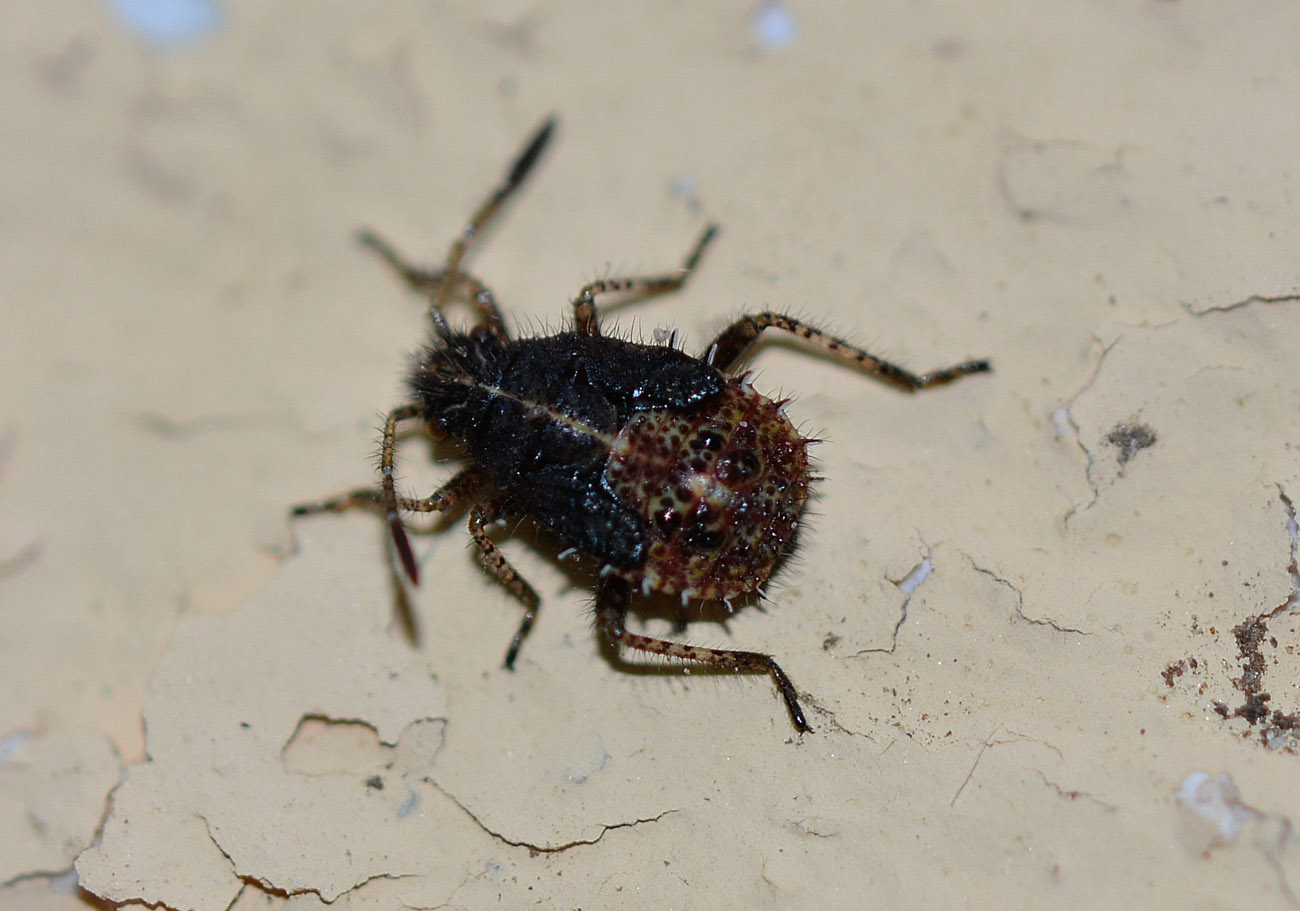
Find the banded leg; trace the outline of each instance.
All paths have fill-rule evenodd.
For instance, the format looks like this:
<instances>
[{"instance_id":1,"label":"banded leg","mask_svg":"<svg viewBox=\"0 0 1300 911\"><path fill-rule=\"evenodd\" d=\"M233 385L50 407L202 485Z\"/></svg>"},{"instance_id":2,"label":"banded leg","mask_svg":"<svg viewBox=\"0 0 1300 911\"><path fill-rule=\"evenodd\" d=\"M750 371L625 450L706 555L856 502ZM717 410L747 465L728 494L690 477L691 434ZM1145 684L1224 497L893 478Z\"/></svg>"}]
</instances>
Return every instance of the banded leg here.
<instances>
[{"instance_id":1,"label":"banded leg","mask_svg":"<svg viewBox=\"0 0 1300 911\"><path fill-rule=\"evenodd\" d=\"M573 303L575 315L575 331L580 335L599 335L599 324L595 301L598 295L610 293L626 293L642 299L675 292L681 288L698 264L706 248L718 232L718 226L710 223L702 233L685 260L676 273L654 276L606 279L593 281L582 288Z\"/></svg>"},{"instance_id":2,"label":"banded leg","mask_svg":"<svg viewBox=\"0 0 1300 911\"><path fill-rule=\"evenodd\" d=\"M480 320L479 325L498 338L506 339L509 335L493 292L481 281L468 273L459 273L453 281L446 269L431 270L413 266L403 258L391 244L370 230L363 230L357 234L359 242L375 251L396 271L413 291L427 295L431 301L430 312L439 336L446 338L449 332L442 309L448 299L459 296L474 306Z\"/></svg>"},{"instance_id":3,"label":"banded leg","mask_svg":"<svg viewBox=\"0 0 1300 911\"><path fill-rule=\"evenodd\" d=\"M789 678L771 656L755 652L727 650L688 645L650 637L627 631L624 625L631 592L628 582L613 576L601 580L596 603L597 623L613 647L620 653L624 647L683 661L699 664L735 673L770 674L786 706L793 724L799 734L812 732L798 699L797 691Z\"/></svg>"},{"instance_id":4,"label":"banded leg","mask_svg":"<svg viewBox=\"0 0 1300 911\"><path fill-rule=\"evenodd\" d=\"M484 478L479 469L471 467L460 471L427 498L394 497L396 509L408 512L428 513L449 511L466 502L476 495L483 485ZM329 499L299 504L291 508L291 516L295 518L327 512L340 512L355 508L365 508L387 512L392 529L392 517L397 513L389 511L384 489L362 488ZM418 570L405 528L398 516L394 540L403 567L414 584L419 584Z\"/></svg>"},{"instance_id":5,"label":"banded leg","mask_svg":"<svg viewBox=\"0 0 1300 911\"><path fill-rule=\"evenodd\" d=\"M510 563L488 534L486 528L496 517L495 510L483 504L477 504L471 509L468 524L470 533L478 547L482 566L523 604L525 611L521 623L512 640L503 665L512 671L521 645L534 625L540 602L539 596Z\"/></svg>"},{"instance_id":6,"label":"banded leg","mask_svg":"<svg viewBox=\"0 0 1300 911\"><path fill-rule=\"evenodd\" d=\"M386 419L381 446L380 472L381 476L381 487L377 492L378 504L388 521L397 553L404 569L413 583L418 585L418 570L408 536L399 514L399 499L395 488L394 471L396 427L401 421L420 416L420 406L415 403L408 403L391 410ZM337 501L327 501L317 504L304 504L293 508L291 515L298 516L323 511L347 508L352 504L361 505L366 502L366 494L362 491L355 491L337 499L338 507L332 505Z\"/></svg>"},{"instance_id":7,"label":"banded leg","mask_svg":"<svg viewBox=\"0 0 1300 911\"><path fill-rule=\"evenodd\" d=\"M454 284L453 276L459 276L460 264L475 240L491 222L508 199L522 184L541 156L553 133L557 122L556 117L550 117L544 122L513 162L504 181L480 207L474 214L450 248L445 262L440 272L441 278L431 296L431 309L435 312L440 312Z\"/></svg>"},{"instance_id":8,"label":"banded leg","mask_svg":"<svg viewBox=\"0 0 1300 911\"><path fill-rule=\"evenodd\" d=\"M429 513L450 511L463 503L476 492L482 481L482 476L476 468L467 468L455 475L432 494L424 498L416 498L401 496L397 498L399 509L405 512ZM296 504L291 509L291 516L295 518L328 512L336 513L358 508L376 510L383 504L382 491L376 488L360 488L327 499Z\"/></svg>"},{"instance_id":9,"label":"banded leg","mask_svg":"<svg viewBox=\"0 0 1300 911\"><path fill-rule=\"evenodd\" d=\"M837 359L859 369L897 388L911 392L948 383L963 376L992 371L988 359L971 360L922 374L915 374L907 370L792 317L769 311L742 317L718 335L708 350L707 358L714 367L729 372L766 328L776 328L810 342Z\"/></svg>"}]
</instances>

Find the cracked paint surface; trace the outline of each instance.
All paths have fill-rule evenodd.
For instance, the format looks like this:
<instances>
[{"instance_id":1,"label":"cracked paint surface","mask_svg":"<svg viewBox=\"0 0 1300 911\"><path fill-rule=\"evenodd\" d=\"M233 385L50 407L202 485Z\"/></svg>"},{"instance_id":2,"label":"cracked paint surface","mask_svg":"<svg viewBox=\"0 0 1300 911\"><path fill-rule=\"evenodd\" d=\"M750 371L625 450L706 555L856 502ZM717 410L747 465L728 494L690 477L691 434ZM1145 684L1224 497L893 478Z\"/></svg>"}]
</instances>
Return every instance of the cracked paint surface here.
<instances>
[{"instance_id":1,"label":"cracked paint surface","mask_svg":"<svg viewBox=\"0 0 1300 911\"><path fill-rule=\"evenodd\" d=\"M1294 4L1273 0L1250 9L1182 3L902 3L800 12L798 42L756 59L749 11L699 3L653 18L633 4L449 7L399 1L320 12L237 3L195 54L144 52L90 4L31 4L4 29L8 169L0 346L0 763L0 907L84 908L78 893L166 908L815 907L862 895L879 907L1268 907L1298 904L1296 752L1288 718L1300 710L1294 499L1300 489L1300 300L1294 163L1300 135ZM818 445L820 483L796 552L760 608L693 614L689 642L774 651L803 693L816 734L796 739L764 680L610 666L591 634L587 580L518 533L502 546L544 596L538 623L513 675L498 666L519 614L452 534L415 537L429 584L398 609L379 523L362 514L300 523L292 551L284 508L354 483L426 324L417 305L349 239L365 223L432 261L529 126L553 109L565 134L473 265L523 327L555 326L582 281L672 262L706 216L726 229L685 295L619 311L621 328L646 338L678 330L688 348L752 306L788 307L913 368L990 355L993 376L909 398L774 343L755 357L756 384L779 396ZM418 437L406 442L403 485L423 494L448 476ZM670 636L677 614L649 604L642 624Z\"/></svg>"}]
</instances>

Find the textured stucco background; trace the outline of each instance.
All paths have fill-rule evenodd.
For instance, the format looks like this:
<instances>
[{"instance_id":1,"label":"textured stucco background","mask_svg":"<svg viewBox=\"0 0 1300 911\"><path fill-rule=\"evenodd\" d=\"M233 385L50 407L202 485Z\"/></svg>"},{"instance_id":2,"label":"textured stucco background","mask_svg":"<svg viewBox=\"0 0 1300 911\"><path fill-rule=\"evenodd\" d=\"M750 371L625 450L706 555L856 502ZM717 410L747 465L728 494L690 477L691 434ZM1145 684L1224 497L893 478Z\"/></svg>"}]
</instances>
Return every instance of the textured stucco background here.
<instances>
[{"instance_id":1,"label":"textured stucco background","mask_svg":"<svg viewBox=\"0 0 1300 911\"><path fill-rule=\"evenodd\" d=\"M106 3L16 4L0 15L6 104L0 118L0 309L0 908L75 908L100 898L172 908L389 908L1264 907L1300 904L1297 587L1293 501L1300 493L1299 199L1300 9L1290 2L896 2L867 4L517 3L225 4L213 29L178 43L134 32ZM617 312L623 332L678 328L691 350L746 308L790 309L918 370L989 355L997 373L910 398L776 340L754 359L758 387L794 395L790 415L816 437L823 481L797 557L782 571L767 607L691 624L689 641L774 652L804 693L816 733L797 739L768 681L612 667L589 630L587 584L518 535L505 548L545 601L515 674L498 667L519 608L477 569L459 522L416 541L428 582L410 597L417 643L397 623L381 524L363 513L301 522L293 550L285 507L369 481L378 416L400 398L403 359L427 329L422 309L352 237L365 224L434 262L530 130L550 111L563 118L558 142L472 263L524 332L559 327L569 298L589 278L673 267L707 219L725 230L685 293ZM403 446L404 482L424 492L449 475L417 436Z\"/></svg>"}]
</instances>

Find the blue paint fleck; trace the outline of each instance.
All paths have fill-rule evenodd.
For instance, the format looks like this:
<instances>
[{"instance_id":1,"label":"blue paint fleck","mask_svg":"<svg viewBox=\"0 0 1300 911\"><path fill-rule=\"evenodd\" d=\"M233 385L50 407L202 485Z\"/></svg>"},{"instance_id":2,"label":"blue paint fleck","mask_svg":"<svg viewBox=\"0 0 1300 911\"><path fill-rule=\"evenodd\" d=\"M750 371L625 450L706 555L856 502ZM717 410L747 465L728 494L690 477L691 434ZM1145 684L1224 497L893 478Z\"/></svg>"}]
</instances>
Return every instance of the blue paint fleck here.
<instances>
[{"instance_id":1,"label":"blue paint fleck","mask_svg":"<svg viewBox=\"0 0 1300 911\"><path fill-rule=\"evenodd\" d=\"M395 815L400 819L406 817L415 809L419 802L419 795L412 789L408 785L404 798L398 806Z\"/></svg>"},{"instance_id":2,"label":"blue paint fleck","mask_svg":"<svg viewBox=\"0 0 1300 911\"><path fill-rule=\"evenodd\" d=\"M193 41L216 29L223 17L221 8L215 0L112 0L112 5L121 22L138 35L154 43L162 45Z\"/></svg>"},{"instance_id":3,"label":"blue paint fleck","mask_svg":"<svg viewBox=\"0 0 1300 911\"><path fill-rule=\"evenodd\" d=\"M759 49L763 51L774 51L779 50L791 44L797 39L799 30L792 13L785 5L779 2L763 2L753 16L753 25Z\"/></svg>"}]
</instances>

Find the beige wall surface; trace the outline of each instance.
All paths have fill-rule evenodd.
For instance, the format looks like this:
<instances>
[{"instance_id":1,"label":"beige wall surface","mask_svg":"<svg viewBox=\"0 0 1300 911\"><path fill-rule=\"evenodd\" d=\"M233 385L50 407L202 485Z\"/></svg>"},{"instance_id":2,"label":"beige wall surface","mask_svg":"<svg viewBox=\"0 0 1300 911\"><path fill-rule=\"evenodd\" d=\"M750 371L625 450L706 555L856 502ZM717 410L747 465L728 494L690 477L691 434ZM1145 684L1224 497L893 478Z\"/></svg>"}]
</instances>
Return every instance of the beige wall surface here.
<instances>
[{"instance_id":1,"label":"beige wall surface","mask_svg":"<svg viewBox=\"0 0 1300 911\"><path fill-rule=\"evenodd\" d=\"M0 126L0 908L73 908L103 900L172 908L738 908L1277 907L1300 904L1296 500L1300 495L1300 9L1290 2L1198 2L516 3L225 4L213 30L183 42L151 40L115 18L110 5L58 2L12 6L0 27L5 98ZM641 340L675 329L690 352L746 310L786 310L917 370L987 355L996 372L910 397L776 338L754 356L752 380L813 437L820 481L796 550L760 604L727 613L692 606L685 632L654 602L629 622L634 631L774 654L799 687L815 733L797 737L768 680L613 663L591 629L591 566L559 561L528 524L502 528L498 541L544 602L514 674L500 668L519 605L480 571L459 520L413 536L425 584L403 591L391 571L382 522L362 512L286 522L289 505L374 482L376 425L402 398L405 360L430 330L420 304L354 236L367 225L433 266L532 129L553 112L561 127L535 174L471 258L521 335L561 330L578 287L594 278L671 269L708 220L724 230L683 293L611 311L606 326ZM431 492L455 467L416 432L400 448L402 489Z\"/></svg>"}]
</instances>

